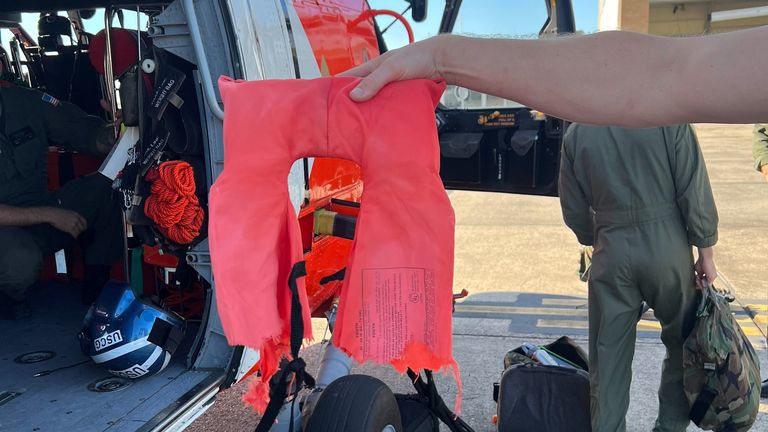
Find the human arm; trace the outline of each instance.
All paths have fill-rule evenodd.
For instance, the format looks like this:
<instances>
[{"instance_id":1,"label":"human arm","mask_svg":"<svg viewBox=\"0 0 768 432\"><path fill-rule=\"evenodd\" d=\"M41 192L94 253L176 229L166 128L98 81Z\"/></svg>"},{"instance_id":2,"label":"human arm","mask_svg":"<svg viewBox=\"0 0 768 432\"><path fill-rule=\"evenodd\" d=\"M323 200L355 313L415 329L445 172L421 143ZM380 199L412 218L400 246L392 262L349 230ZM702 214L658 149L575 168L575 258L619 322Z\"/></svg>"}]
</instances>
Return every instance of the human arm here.
<instances>
[{"instance_id":1,"label":"human arm","mask_svg":"<svg viewBox=\"0 0 768 432\"><path fill-rule=\"evenodd\" d=\"M698 258L694 266L696 287L703 288L705 278L710 283L714 282L717 277L717 272L714 260L714 246L718 239L718 215L704 159L694 130L689 124L663 128L669 151L669 157L674 179L677 203L687 230L689 244L698 247Z\"/></svg>"},{"instance_id":2,"label":"human arm","mask_svg":"<svg viewBox=\"0 0 768 432\"><path fill-rule=\"evenodd\" d=\"M2 204L0 204L0 226L27 226L47 223L58 229L71 235L76 239L87 227L87 221L79 214L71 210L45 206L43 207L19 207Z\"/></svg>"},{"instance_id":3,"label":"human arm","mask_svg":"<svg viewBox=\"0 0 768 432\"><path fill-rule=\"evenodd\" d=\"M768 182L768 123L763 124L755 124L753 132L753 153L756 169L761 172Z\"/></svg>"},{"instance_id":4,"label":"human arm","mask_svg":"<svg viewBox=\"0 0 768 432\"><path fill-rule=\"evenodd\" d=\"M676 193L676 200L688 233L688 240L690 244L701 249L709 248L715 245L718 239L718 214L711 187L703 155L694 130L689 124L666 128L665 137L674 141L666 144L671 148L670 156Z\"/></svg>"},{"instance_id":5,"label":"human arm","mask_svg":"<svg viewBox=\"0 0 768 432\"><path fill-rule=\"evenodd\" d=\"M50 142L64 146L67 150L96 155L108 154L115 142L114 127L98 117L89 115L75 105L67 102L57 101L53 103L48 102L44 99L39 99L37 103L38 111L42 117L48 138Z\"/></svg>"},{"instance_id":6,"label":"human arm","mask_svg":"<svg viewBox=\"0 0 768 432\"><path fill-rule=\"evenodd\" d=\"M482 39L443 35L389 52L343 74L366 77L350 95L355 100L367 100L388 82L407 79L444 77L448 83L510 99L555 116L577 122L641 127L694 122L756 123L768 119L768 93L754 90L762 88L763 71L768 69L768 58L743 47L762 46L768 38L768 26L748 30L689 38L670 38L626 32L605 32L589 35L536 40Z\"/></svg>"},{"instance_id":7,"label":"human arm","mask_svg":"<svg viewBox=\"0 0 768 432\"><path fill-rule=\"evenodd\" d=\"M560 173L558 183L558 191L564 222L574 232L580 244L590 246L594 245L594 232L593 221L590 207L586 197L576 177L574 167L574 161L571 151L576 134L577 125L571 125L565 135L561 154Z\"/></svg>"},{"instance_id":8,"label":"human arm","mask_svg":"<svg viewBox=\"0 0 768 432\"><path fill-rule=\"evenodd\" d=\"M695 281L697 288L702 289L704 285L702 280L706 279L710 284L714 282L717 277L717 272L714 257L714 247L708 247L706 248L698 248L698 258L694 267L696 275Z\"/></svg>"}]
</instances>

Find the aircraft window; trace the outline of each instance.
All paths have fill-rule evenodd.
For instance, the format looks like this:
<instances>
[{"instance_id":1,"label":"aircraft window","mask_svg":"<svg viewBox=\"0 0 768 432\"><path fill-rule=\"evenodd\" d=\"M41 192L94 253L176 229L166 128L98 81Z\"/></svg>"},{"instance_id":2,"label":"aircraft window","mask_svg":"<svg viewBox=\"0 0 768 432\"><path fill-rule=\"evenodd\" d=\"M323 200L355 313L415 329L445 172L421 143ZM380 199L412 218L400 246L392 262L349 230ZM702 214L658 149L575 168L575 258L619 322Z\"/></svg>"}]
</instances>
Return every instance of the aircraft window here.
<instances>
[{"instance_id":1,"label":"aircraft window","mask_svg":"<svg viewBox=\"0 0 768 432\"><path fill-rule=\"evenodd\" d=\"M462 2L452 33L471 36L505 38L526 39L537 39L539 31L546 21L547 17L546 1L542 0L525 0L512 2L504 1L480 2Z\"/></svg>"},{"instance_id":2,"label":"aircraft window","mask_svg":"<svg viewBox=\"0 0 768 432\"><path fill-rule=\"evenodd\" d=\"M453 34L481 37L514 38L519 39L533 39L538 38L538 32L546 21L547 17L546 3L541 0L528 0L511 2L495 1L490 4L485 2L463 2L458 14L453 30ZM502 98L454 86L449 86L441 99L441 103L445 108L454 109L477 109L522 107L519 103Z\"/></svg>"},{"instance_id":3,"label":"aircraft window","mask_svg":"<svg viewBox=\"0 0 768 432\"><path fill-rule=\"evenodd\" d=\"M140 29L145 30L148 26L148 16L143 13L138 13L134 10L122 9L122 23L116 15L112 22L113 27L121 27L132 30ZM91 34L95 34L104 28L105 23L104 16L104 9L96 9L94 14L86 19L82 19L84 31ZM22 20L20 25L32 39L36 44L38 40L38 21L40 17L40 13L22 13ZM10 59L12 51L11 42L13 35L9 29L2 28L0 31L0 52L5 51ZM69 46L76 42L74 30L73 29L72 34L73 39L65 37L61 38L60 44L64 46ZM26 76L29 72L26 66L22 66L22 71L25 76L21 78L26 82ZM59 11L55 14L67 17L66 11Z\"/></svg>"},{"instance_id":4,"label":"aircraft window","mask_svg":"<svg viewBox=\"0 0 768 432\"><path fill-rule=\"evenodd\" d=\"M137 22L136 11L130 10L123 10L123 23L125 28L134 30L138 28L143 30L147 28L148 18L145 14L141 13ZM92 17L83 20L85 31L94 34L104 28L104 9L98 9ZM38 35L37 24L39 17L39 13L22 13L22 20L21 25L34 40L37 40ZM0 29L0 43L6 50L9 49L8 44L12 36L10 30L6 29ZM113 26L120 26L117 17L113 21ZM67 15L65 11L60 11L56 13L62 17ZM69 45L70 41L66 38L63 39L64 44Z\"/></svg>"},{"instance_id":5,"label":"aircraft window","mask_svg":"<svg viewBox=\"0 0 768 432\"><path fill-rule=\"evenodd\" d=\"M506 1L463 1L453 29L454 34L481 37L524 38L537 38L539 31L546 21L547 17L546 4L544 0ZM510 108L523 106L516 102L454 86L449 86L441 99L441 103L445 108L452 109ZM426 19L421 23L413 22L409 13L403 14L412 26L416 40L422 40L437 35L445 6L445 0L429 0ZM407 42L406 30L396 24L390 26L392 19L386 16L376 18L379 28L386 31L383 35L389 49L403 47ZM383 8L397 10L401 4L389 0L370 0L369 4L373 8ZM408 6L405 1L401 5Z\"/></svg>"},{"instance_id":6,"label":"aircraft window","mask_svg":"<svg viewBox=\"0 0 768 432\"><path fill-rule=\"evenodd\" d=\"M122 10L123 16L123 24L121 25L117 16L114 18L112 23L113 27L121 27L132 30L138 30L136 29L146 30L148 26L148 17L144 13L140 13L137 20L137 12L134 10ZM98 9L93 17L82 20L86 31L90 33L95 33L104 28L104 9Z\"/></svg>"}]
</instances>

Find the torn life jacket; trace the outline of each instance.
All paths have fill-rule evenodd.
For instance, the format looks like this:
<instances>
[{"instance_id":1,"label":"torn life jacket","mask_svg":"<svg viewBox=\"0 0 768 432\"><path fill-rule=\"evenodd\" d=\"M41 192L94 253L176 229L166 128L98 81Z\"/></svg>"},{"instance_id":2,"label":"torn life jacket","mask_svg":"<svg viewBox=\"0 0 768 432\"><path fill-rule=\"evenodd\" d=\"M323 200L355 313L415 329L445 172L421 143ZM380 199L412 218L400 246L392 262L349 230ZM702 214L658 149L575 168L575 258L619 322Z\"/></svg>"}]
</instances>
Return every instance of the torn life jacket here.
<instances>
[{"instance_id":1,"label":"torn life jacket","mask_svg":"<svg viewBox=\"0 0 768 432\"><path fill-rule=\"evenodd\" d=\"M361 209L344 280L332 342L358 362L389 363L402 373L407 369L452 370L458 383L458 368L452 356L451 322L454 245L454 213L439 176L439 149L433 111L444 89L444 82L417 80L389 84L372 101L356 103L347 96L360 79L349 77L328 77L310 80L235 81L221 77L219 86L225 107L224 132L225 168L211 189L209 203L209 239L219 314L229 343L260 349L262 380L245 399L262 411L268 394L265 384L274 373L281 358L289 356L291 295L288 285L290 270L304 258L299 226L285 180L294 161L306 157L330 157L352 160L361 166L364 187ZM298 289L303 314L304 338L311 338L310 313L303 279L299 279Z\"/></svg>"}]
</instances>

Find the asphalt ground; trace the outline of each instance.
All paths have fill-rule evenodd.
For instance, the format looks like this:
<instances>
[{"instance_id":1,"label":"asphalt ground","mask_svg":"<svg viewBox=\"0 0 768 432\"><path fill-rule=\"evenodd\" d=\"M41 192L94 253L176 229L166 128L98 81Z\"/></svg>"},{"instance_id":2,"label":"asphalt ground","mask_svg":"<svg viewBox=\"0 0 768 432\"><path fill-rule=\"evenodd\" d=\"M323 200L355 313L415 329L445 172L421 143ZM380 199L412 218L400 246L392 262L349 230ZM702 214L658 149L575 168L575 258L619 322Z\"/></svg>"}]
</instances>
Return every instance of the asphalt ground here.
<instances>
[{"instance_id":1,"label":"asphalt ground","mask_svg":"<svg viewBox=\"0 0 768 432\"><path fill-rule=\"evenodd\" d=\"M573 234L563 225L557 198L552 198L454 191L450 195L456 214L455 292L466 288L471 295L457 305L454 317L454 354L461 368L463 386L462 417L478 431L494 431L491 419L496 409L492 397L492 384L500 378L504 353L524 342L546 343L566 334L587 349L587 288L577 277L579 247ZM705 157L720 216L719 239L715 256L721 278L715 285L729 286L738 300L731 305L737 319L757 350L764 371L768 371L768 350L763 333L768 333L768 284L765 277L768 250L768 184L753 168L751 153L751 125L698 125L697 129ZM656 391L665 350L659 339L659 325L648 312L638 324L638 336L633 367L633 380L627 422L629 431L651 431L658 405ZM240 400L247 386L242 383L221 393L212 407L189 427L189 431L252 431L259 417ZM411 392L409 380L384 366L362 365L352 371L382 378L395 392ZM457 389L451 377L438 376L438 386L450 407ZM316 369L322 344L316 342L304 350L311 372ZM768 400L764 399L757 422L752 430L768 430ZM319 319L315 323L317 340L323 340L324 323ZM756 314L752 320L749 311Z\"/></svg>"}]
</instances>

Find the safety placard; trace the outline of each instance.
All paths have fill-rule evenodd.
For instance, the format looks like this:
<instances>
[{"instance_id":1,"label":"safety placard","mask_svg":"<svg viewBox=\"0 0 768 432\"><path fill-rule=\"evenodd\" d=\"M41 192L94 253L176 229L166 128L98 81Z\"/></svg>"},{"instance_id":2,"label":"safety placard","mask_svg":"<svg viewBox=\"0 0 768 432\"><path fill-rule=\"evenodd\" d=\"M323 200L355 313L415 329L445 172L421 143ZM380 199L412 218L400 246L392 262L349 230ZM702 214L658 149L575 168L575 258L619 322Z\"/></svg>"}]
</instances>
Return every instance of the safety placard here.
<instances>
[{"instance_id":1,"label":"safety placard","mask_svg":"<svg viewBox=\"0 0 768 432\"><path fill-rule=\"evenodd\" d=\"M434 271L420 268L388 268L386 269L363 269L362 274L360 321L354 332L362 347L364 358L390 359L399 357L410 340L422 340L429 346L435 346L435 292Z\"/></svg>"}]
</instances>

